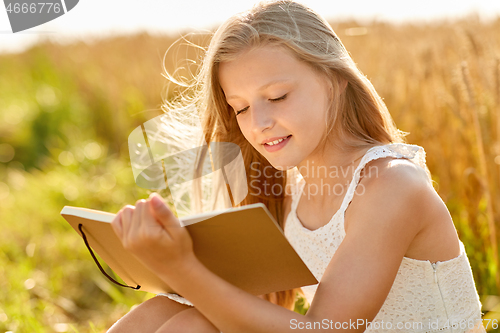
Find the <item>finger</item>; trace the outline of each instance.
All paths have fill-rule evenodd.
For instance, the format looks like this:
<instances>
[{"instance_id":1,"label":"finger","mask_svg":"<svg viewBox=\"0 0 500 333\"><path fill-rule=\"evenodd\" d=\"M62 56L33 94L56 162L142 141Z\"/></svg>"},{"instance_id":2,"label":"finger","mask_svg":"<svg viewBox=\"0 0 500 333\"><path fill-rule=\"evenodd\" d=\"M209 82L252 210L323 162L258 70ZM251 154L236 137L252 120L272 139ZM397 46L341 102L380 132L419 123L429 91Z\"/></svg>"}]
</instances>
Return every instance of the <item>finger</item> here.
<instances>
[{"instance_id":1,"label":"finger","mask_svg":"<svg viewBox=\"0 0 500 333\"><path fill-rule=\"evenodd\" d=\"M143 230L145 234L155 237L159 237L159 235L164 233L167 238L171 239L171 235L169 233L157 219L153 210L151 204L150 200L148 198L141 213L142 215Z\"/></svg>"},{"instance_id":2,"label":"finger","mask_svg":"<svg viewBox=\"0 0 500 333\"><path fill-rule=\"evenodd\" d=\"M121 240L123 236L123 232L122 219L121 220L122 214L122 210L120 210L116 215L112 222L111 223L113 229L118 238Z\"/></svg>"},{"instance_id":3,"label":"finger","mask_svg":"<svg viewBox=\"0 0 500 333\"><path fill-rule=\"evenodd\" d=\"M122 209L121 214L122 235L122 241L128 238L130 227L131 229L131 222L133 214L135 207L131 205L127 205Z\"/></svg>"},{"instance_id":4,"label":"finger","mask_svg":"<svg viewBox=\"0 0 500 333\"><path fill-rule=\"evenodd\" d=\"M165 225L161 220L162 218L159 217L153 205L152 197L151 196L149 200L148 198L148 205L147 210L149 214L148 215L150 216L148 216L152 224L153 225L157 228L165 232L166 236L169 240L172 240L172 237L171 230L168 230Z\"/></svg>"},{"instance_id":5,"label":"finger","mask_svg":"<svg viewBox=\"0 0 500 333\"><path fill-rule=\"evenodd\" d=\"M154 192L149 195L149 199L147 200L151 201L154 197L157 197L160 201L164 203L165 202L162 196L159 194L155 192Z\"/></svg>"},{"instance_id":6,"label":"finger","mask_svg":"<svg viewBox=\"0 0 500 333\"><path fill-rule=\"evenodd\" d=\"M159 196L162 200L163 202L163 198L156 192L152 192L149 196L149 199L148 200L152 199L154 196Z\"/></svg>"},{"instance_id":7,"label":"finger","mask_svg":"<svg viewBox=\"0 0 500 333\"><path fill-rule=\"evenodd\" d=\"M162 226L166 228L171 228L168 232L173 232L181 226L178 220L172 212L162 200L160 196L155 193L150 200L152 210L156 219Z\"/></svg>"},{"instance_id":8,"label":"finger","mask_svg":"<svg viewBox=\"0 0 500 333\"><path fill-rule=\"evenodd\" d=\"M147 200L141 199L136 202L134 213L132 217L131 224L128 235L132 237L139 235L140 230L142 226L142 212L144 208L146 201Z\"/></svg>"}]
</instances>

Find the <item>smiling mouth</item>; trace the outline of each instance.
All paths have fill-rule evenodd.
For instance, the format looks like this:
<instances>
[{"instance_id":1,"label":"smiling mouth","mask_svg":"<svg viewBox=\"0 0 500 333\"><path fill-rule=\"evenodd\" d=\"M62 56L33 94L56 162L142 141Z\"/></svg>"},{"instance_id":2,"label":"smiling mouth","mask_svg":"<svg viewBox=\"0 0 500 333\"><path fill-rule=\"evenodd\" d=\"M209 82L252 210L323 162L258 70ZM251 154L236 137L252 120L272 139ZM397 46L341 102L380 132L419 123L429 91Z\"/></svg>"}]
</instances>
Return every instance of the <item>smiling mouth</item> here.
<instances>
[{"instance_id":1,"label":"smiling mouth","mask_svg":"<svg viewBox=\"0 0 500 333\"><path fill-rule=\"evenodd\" d=\"M290 134L289 136L282 138L278 140L276 140L272 142L264 143L264 145L271 146L276 145L289 138L290 137L292 136Z\"/></svg>"}]
</instances>

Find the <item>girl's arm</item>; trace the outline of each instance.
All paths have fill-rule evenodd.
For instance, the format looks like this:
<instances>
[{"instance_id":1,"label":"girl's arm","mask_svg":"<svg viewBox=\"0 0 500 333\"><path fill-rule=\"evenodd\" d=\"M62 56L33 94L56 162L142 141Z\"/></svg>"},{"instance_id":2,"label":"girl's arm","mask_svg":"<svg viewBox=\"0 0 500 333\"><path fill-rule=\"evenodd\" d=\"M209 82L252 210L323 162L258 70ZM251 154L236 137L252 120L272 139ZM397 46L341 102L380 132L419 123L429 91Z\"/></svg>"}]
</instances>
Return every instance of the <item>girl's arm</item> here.
<instances>
[{"instance_id":1,"label":"girl's arm","mask_svg":"<svg viewBox=\"0 0 500 333\"><path fill-rule=\"evenodd\" d=\"M306 315L301 315L259 298L236 287L214 274L201 264L190 249L190 239L186 230L179 228L170 210L164 205L157 209L151 208L166 234L162 240L152 234L142 239L136 235L146 235L153 225L147 213L147 203L138 204L133 215L142 216L143 223L136 217L133 222L145 226L145 232L136 231L130 232L133 227L130 216L124 218L122 222L113 221L118 235L122 235L122 243L178 292L191 301L202 314L224 333L241 332L248 333L295 332L299 329L306 329L310 332L321 332L339 330L364 331L367 323L373 320L387 297L404 255L414 237L420 230L427 209L426 205L435 204L436 196L433 188L410 166L404 164L378 173L377 178L365 179L365 193L357 197L358 204L363 210L351 212L349 230L327 268L319 285L314 299ZM170 263L168 267L160 263L166 261Z\"/></svg>"}]
</instances>

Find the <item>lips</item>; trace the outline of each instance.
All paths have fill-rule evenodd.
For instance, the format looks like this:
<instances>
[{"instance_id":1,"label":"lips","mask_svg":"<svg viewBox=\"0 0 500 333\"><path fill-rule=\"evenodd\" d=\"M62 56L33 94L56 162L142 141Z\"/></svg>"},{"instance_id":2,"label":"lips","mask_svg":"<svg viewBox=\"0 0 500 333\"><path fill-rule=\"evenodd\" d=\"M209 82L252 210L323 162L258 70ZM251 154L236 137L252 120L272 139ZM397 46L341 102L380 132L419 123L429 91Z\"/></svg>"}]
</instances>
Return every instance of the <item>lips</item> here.
<instances>
[{"instance_id":1,"label":"lips","mask_svg":"<svg viewBox=\"0 0 500 333\"><path fill-rule=\"evenodd\" d=\"M276 144L270 145L266 143L262 145L267 152L272 153L279 151L288 144L292 135L290 135L286 137L282 137L283 139L282 141Z\"/></svg>"},{"instance_id":2,"label":"lips","mask_svg":"<svg viewBox=\"0 0 500 333\"><path fill-rule=\"evenodd\" d=\"M289 136L280 137L276 137L268 139L262 142L264 143L261 144L268 146L269 146L268 143L274 142L274 141L282 139L287 139L292 135L287 135Z\"/></svg>"}]
</instances>

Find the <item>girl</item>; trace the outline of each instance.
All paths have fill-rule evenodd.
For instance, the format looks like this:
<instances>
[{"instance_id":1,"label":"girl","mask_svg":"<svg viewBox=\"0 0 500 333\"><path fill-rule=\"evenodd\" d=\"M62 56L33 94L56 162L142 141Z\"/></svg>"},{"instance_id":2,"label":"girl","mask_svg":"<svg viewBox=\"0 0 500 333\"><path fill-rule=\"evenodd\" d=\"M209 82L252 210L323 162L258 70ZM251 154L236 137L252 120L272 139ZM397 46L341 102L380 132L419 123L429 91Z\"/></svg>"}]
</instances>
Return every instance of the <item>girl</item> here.
<instances>
[{"instance_id":1,"label":"girl","mask_svg":"<svg viewBox=\"0 0 500 333\"><path fill-rule=\"evenodd\" d=\"M448 210L434 189L422 147L404 143L404 134L396 128L384 104L369 81L359 71L341 42L326 21L311 9L294 1L261 2L247 12L231 17L217 31L211 41L199 75L201 85L195 103L201 115L204 138L208 142L233 142L241 147L249 180L259 179L257 189L254 181L243 204L263 202L275 216L293 246L321 283L301 288L311 305L306 315L293 312L294 290L256 297L233 286L206 269L194 255L190 236L157 194L121 209L113 222L114 230L125 246L185 298L168 295L155 297L136 308L115 324L108 332L291 332L301 328L315 331L347 330L357 332L485 332L481 318L481 306L463 243L459 240ZM283 189L293 184L291 193L265 191L265 181L268 189L277 184ZM277 170L274 174L261 172L269 165Z\"/></svg>"}]
</instances>

